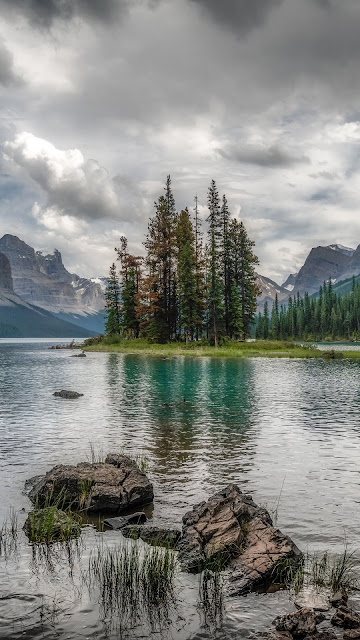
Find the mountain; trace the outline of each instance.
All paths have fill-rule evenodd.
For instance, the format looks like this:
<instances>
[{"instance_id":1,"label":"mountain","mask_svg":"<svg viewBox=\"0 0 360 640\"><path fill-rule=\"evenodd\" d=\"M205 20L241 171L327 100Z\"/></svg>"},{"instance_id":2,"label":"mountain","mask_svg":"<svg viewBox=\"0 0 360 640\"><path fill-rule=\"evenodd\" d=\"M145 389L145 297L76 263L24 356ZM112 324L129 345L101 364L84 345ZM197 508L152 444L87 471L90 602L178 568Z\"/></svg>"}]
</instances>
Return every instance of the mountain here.
<instances>
[{"instance_id":1,"label":"mountain","mask_svg":"<svg viewBox=\"0 0 360 640\"><path fill-rule=\"evenodd\" d=\"M258 311L263 311L264 305L267 300L269 307L271 311L272 304L275 299L277 293L279 302L287 298L288 300L289 292L285 287L279 285L274 281L266 277L256 273L256 282L261 292L260 296L257 299L257 303Z\"/></svg>"},{"instance_id":2,"label":"mountain","mask_svg":"<svg viewBox=\"0 0 360 640\"><path fill-rule=\"evenodd\" d=\"M96 334L83 328L62 320L55 317L49 312L28 303L15 293L13 289L13 281L10 263L6 255L0 252L0 337L43 337L56 338L63 337L68 338L80 337L86 337Z\"/></svg>"},{"instance_id":3,"label":"mountain","mask_svg":"<svg viewBox=\"0 0 360 640\"><path fill-rule=\"evenodd\" d=\"M68 272L63 264L61 253L55 249L53 254L43 255L41 251L36 251L16 236L6 234L0 240L0 252L6 255L10 263L12 272L14 292L27 302L50 312L63 320L72 322L101 333L104 329L104 290L100 279L87 279Z\"/></svg>"},{"instance_id":4,"label":"mountain","mask_svg":"<svg viewBox=\"0 0 360 640\"><path fill-rule=\"evenodd\" d=\"M296 278L298 274L296 273L292 274L290 274L286 280L281 286L287 290L289 292L291 292L293 289L295 284Z\"/></svg>"},{"instance_id":5,"label":"mountain","mask_svg":"<svg viewBox=\"0 0 360 640\"><path fill-rule=\"evenodd\" d=\"M343 245L337 244L332 244L327 246L329 248L344 254L345 255L352 256L355 251L355 250L351 248L345 247Z\"/></svg>"}]
</instances>

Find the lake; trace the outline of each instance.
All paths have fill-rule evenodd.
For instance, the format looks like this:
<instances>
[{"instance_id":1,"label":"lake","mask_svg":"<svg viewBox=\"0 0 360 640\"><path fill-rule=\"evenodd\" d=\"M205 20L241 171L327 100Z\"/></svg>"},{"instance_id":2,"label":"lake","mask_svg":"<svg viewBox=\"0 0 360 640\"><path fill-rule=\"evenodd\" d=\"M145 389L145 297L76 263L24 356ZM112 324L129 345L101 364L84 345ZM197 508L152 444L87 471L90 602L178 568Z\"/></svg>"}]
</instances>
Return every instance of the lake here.
<instances>
[{"instance_id":1,"label":"lake","mask_svg":"<svg viewBox=\"0 0 360 640\"><path fill-rule=\"evenodd\" d=\"M350 548L358 547L360 524L360 361L343 360L327 361L284 359L216 359L175 357L170 359L132 355L89 353L85 359L72 358L68 350L49 350L50 341L0 341L0 525L8 516L11 506L17 511L20 530L31 504L23 493L25 479L45 472L58 463L76 463L90 458L90 444L100 453L120 451L146 460L147 472L155 487L154 507L147 512L154 522L179 525L184 512L231 482L237 484L274 515L278 528L291 537L302 550L343 551L345 538ZM92 550L102 544L113 545L120 542L121 534L113 531L98 532L98 523L90 523L84 529L80 543L71 555L58 545L50 558L30 546L21 530L17 546L9 555L0 557L0 638L118 639L119 634L103 616L96 590L91 593L82 579ZM160 636L182 640L216 638L223 640L247 637L258 631L267 630L275 615L294 609L287 591L228 599L222 622L212 627L198 603L199 578L181 573L177 578L177 601L168 613ZM147 620L140 620L129 632L129 637L159 637L158 629L152 634ZM53 392L64 388L79 391L85 395L74 402L52 397ZM179 403L184 396L187 402L179 406L162 406Z\"/></svg>"}]
</instances>

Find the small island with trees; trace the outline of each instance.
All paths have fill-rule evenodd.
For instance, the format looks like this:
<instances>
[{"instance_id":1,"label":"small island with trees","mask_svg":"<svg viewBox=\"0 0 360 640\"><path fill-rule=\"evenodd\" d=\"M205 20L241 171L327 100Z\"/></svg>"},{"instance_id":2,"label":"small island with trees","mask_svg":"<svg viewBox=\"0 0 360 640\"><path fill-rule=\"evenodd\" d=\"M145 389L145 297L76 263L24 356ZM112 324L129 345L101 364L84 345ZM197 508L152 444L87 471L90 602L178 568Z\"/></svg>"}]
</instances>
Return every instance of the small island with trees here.
<instances>
[{"instance_id":1,"label":"small island with trees","mask_svg":"<svg viewBox=\"0 0 360 640\"><path fill-rule=\"evenodd\" d=\"M279 306L277 295L270 312L266 301L263 311L257 314L257 298L260 292L257 285L255 267L259 262L254 250L255 243L249 238L244 223L231 216L225 194L220 198L215 181L211 181L207 196L208 215L206 237L202 229L197 195L192 213L186 208L177 213L169 174L163 193L155 203L155 214L148 222L148 231L144 240L145 256L129 254L127 237L121 236L119 248L115 248L119 269L115 261L111 266L106 291L106 336L85 340L84 347L89 350L119 351L166 354L211 355L221 356L324 357L323 352L309 344L298 344L294 341L312 342L327 339L349 339L359 330L358 321L360 306L360 284L353 281L352 289L342 297L333 291L331 279L321 287L318 296L290 296L288 304ZM356 357L356 352L350 352L347 356ZM256 338L256 342L248 342L248 338Z\"/></svg>"}]
</instances>

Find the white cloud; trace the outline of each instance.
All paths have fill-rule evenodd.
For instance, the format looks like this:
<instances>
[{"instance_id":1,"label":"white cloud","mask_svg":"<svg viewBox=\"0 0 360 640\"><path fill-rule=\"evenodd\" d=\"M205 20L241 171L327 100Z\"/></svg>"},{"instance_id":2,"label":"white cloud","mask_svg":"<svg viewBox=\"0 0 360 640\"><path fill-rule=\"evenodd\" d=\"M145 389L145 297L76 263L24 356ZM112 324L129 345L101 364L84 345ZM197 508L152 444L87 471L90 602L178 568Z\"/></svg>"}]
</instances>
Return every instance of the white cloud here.
<instances>
[{"instance_id":1,"label":"white cloud","mask_svg":"<svg viewBox=\"0 0 360 640\"><path fill-rule=\"evenodd\" d=\"M120 214L120 203L112 181L108 173L96 160L90 159L86 160L79 149L60 150L49 142L28 132L23 132L16 135L13 141L4 141L3 146L4 158L24 171L25 176L29 177L47 194L47 207L56 209L60 215L92 219L105 218L118 218Z\"/></svg>"}]
</instances>

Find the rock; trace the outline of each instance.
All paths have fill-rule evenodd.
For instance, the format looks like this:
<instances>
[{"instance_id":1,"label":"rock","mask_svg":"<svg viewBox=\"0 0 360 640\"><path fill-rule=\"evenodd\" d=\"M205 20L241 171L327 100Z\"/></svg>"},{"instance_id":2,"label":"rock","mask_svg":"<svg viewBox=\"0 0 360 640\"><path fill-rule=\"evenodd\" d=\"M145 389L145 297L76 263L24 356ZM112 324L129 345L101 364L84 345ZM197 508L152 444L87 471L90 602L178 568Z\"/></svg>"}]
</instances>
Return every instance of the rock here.
<instances>
[{"instance_id":1,"label":"rock","mask_svg":"<svg viewBox=\"0 0 360 640\"><path fill-rule=\"evenodd\" d=\"M267 640L293 640L293 639L292 635L288 632L283 632L274 630L266 634L266 636Z\"/></svg>"},{"instance_id":2,"label":"rock","mask_svg":"<svg viewBox=\"0 0 360 640\"><path fill-rule=\"evenodd\" d=\"M348 595L345 589L341 589L333 594L330 598L330 604L335 607L338 607L343 604L346 605L346 604L348 600Z\"/></svg>"},{"instance_id":3,"label":"rock","mask_svg":"<svg viewBox=\"0 0 360 640\"><path fill-rule=\"evenodd\" d=\"M128 525L137 525L146 522L146 516L144 512L136 512L136 513L121 517L113 518L109 518L104 520L104 524L112 529L117 530L121 529Z\"/></svg>"},{"instance_id":4,"label":"rock","mask_svg":"<svg viewBox=\"0 0 360 640\"><path fill-rule=\"evenodd\" d=\"M61 540L67 540L75 537L79 537L81 530L80 518L74 514L70 515L61 510L54 507L46 507L42 509L36 509L29 513L23 528L30 541L35 543L56 541Z\"/></svg>"},{"instance_id":5,"label":"rock","mask_svg":"<svg viewBox=\"0 0 360 640\"><path fill-rule=\"evenodd\" d=\"M295 602L295 606L299 608L308 608L313 609L317 611L328 611L330 608L330 604L328 595L324 592L319 591L316 587L308 587L301 590L296 597Z\"/></svg>"},{"instance_id":6,"label":"rock","mask_svg":"<svg viewBox=\"0 0 360 640\"><path fill-rule=\"evenodd\" d=\"M331 619L331 623L335 626L343 627L345 629L356 629L360 628L360 614L352 610L345 605L340 605L334 615Z\"/></svg>"},{"instance_id":7,"label":"rock","mask_svg":"<svg viewBox=\"0 0 360 640\"><path fill-rule=\"evenodd\" d=\"M288 632L295 638L304 638L307 636L312 636L316 633L317 635L317 624L321 623L326 617L321 613L317 613L313 610L309 608L303 608L294 612L277 617L273 622L276 630L282 632Z\"/></svg>"},{"instance_id":8,"label":"rock","mask_svg":"<svg viewBox=\"0 0 360 640\"><path fill-rule=\"evenodd\" d=\"M135 462L126 456L119 456L112 454L106 458L105 463L91 463L83 462L75 466L67 465L58 465L46 474L33 488L29 493L29 499L43 507L50 495L53 502L60 500L68 507L85 509L90 512L104 512L120 514L140 505L144 505L153 501L153 487L146 475L139 469Z\"/></svg>"},{"instance_id":9,"label":"rock","mask_svg":"<svg viewBox=\"0 0 360 640\"><path fill-rule=\"evenodd\" d=\"M305 636L304 640L337 640L337 636L335 632L331 629L324 629L322 630L317 632L313 634L306 636Z\"/></svg>"},{"instance_id":10,"label":"rock","mask_svg":"<svg viewBox=\"0 0 360 640\"><path fill-rule=\"evenodd\" d=\"M343 636L344 640L356 640L360 639L360 628L358 629L353 629L345 630Z\"/></svg>"},{"instance_id":11,"label":"rock","mask_svg":"<svg viewBox=\"0 0 360 640\"><path fill-rule=\"evenodd\" d=\"M164 528L150 525L140 526L126 526L121 532L125 536L123 537L137 539L139 538L150 545L157 546L164 546L170 548L176 548L182 532L178 529L172 528Z\"/></svg>"},{"instance_id":12,"label":"rock","mask_svg":"<svg viewBox=\"0 0 360 640\"><path fill-rule=\"evenodd\" d=\"M230 595L236 595L250 591L259 586L275 580L277 566L285 560L300 561L301 553L289 538L273 527L271 518L268 512L255 504L251 496L242 493L237 485L229 485L227 488L214 495L207 501L197 505L183 517L182 537L178 544L179 558L183 569L194 573L201 571L204 565L213 562L224 566L229 564L232 571L228 579L227 590Z\"/></svg>"},{"instance_id":13,"label":"rock","mask_svg":"<svg viewBox=\"0 0 360 640\"><path fill-rule=\"evenodd\" d=\"M80 397L84 395L84 394L73 391L67 390L61 390L61 391L53 393L53 396L60 397L66 399L75 399Z\"/></svg>"},{"instance_id":14,"label":"rock","mask_svg":"<svg viewBox=\"0 0 360 640\"><path fill-rule=\"evenodd\" d=\"M69 357L77 358L86 357L86 354L83 352L79 354L75 354Z\"/></svg>"}]
</instances>

